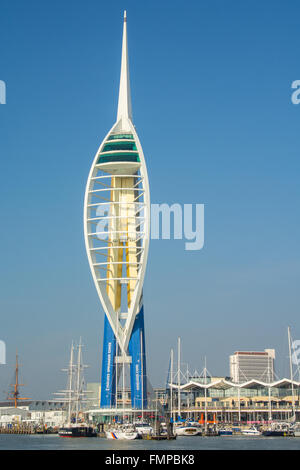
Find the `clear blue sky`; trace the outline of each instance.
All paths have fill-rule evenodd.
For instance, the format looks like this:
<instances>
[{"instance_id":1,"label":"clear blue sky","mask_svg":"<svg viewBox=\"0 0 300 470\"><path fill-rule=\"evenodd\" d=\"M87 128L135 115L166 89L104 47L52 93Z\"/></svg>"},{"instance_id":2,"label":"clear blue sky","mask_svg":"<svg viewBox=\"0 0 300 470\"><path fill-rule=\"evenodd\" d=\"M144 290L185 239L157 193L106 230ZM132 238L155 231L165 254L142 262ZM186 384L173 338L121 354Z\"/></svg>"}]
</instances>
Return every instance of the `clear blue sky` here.
<instances>
[{"instance_id":1,"label":"clear blue sky","mask_svg":"<svg viewBox=\"0 0 300 470\"><path fill-rule=\"evenodd\" d=\"M200 252L184 251L184 241L151 241L144 289L149 376L154 386L165 384L170 348L176 346L177 336L181 335L183 361L200 370L206 354L208 369L216 375L228 374L228 355L239 349L276 348L278 373L288 375L286 325L291 324L294 339L300 339L299 310L299 196L299 147L300 107L291 103L291 82L300 78L299 60L300 2L234 0L152 1L30 1L2 0L0 8L0 78L7 84L7 105L0 105L1 205L1 297L1 338L7 342L7 366L0 366L0 391L5 390L11 377L15 350L19 350L27 396L46 398L66 383L60 370L67 362L71 340L82 336L86 347L87 381L99 381L103 314L92 280L84 248L82 213L85 184L95 152L116 117L121 45L123 9L127 9L132 94L134 121L143 146L148 168L152 203L205 203L205 246Z\"/></svg>"}]
</instances>

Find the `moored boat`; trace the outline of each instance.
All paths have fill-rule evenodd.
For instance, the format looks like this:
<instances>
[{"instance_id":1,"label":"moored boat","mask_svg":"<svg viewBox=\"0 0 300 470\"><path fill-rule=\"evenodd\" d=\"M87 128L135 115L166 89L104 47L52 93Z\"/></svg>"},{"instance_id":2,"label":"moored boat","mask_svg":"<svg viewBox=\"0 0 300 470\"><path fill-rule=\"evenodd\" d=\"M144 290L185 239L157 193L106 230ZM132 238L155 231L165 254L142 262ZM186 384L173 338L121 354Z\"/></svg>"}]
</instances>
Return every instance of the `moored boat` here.
<instances>
[{"instance_id":1,"label":"moored boat","mask_svg":"<svg viewBox=\"0 0 300 470\"><path fill-rule=\"evenodd\" d=\"M193 426L178 426L175 428L175 432L177 436L195 436L201 434L201 430L197 427Z\"/></svg>"},{"instance_id":2,"label":"moored boat","mask_svg":"<svg viewBox=\"0 0 300 470\"><path fill-rule=\"evenodd\" d=\"M107 439L116 440L134 440L139 438L140 437L134 426L130 425L121 425L121 426L109 429L110 430L105 431L106 437Z\"/></svg>"},{"instance_id":3,"label":"moored boat","mask_svg":"<svg viewBox=\"0 0 300 470\"><path fill-rule=\"evenodd\" d=\"M85 399L85 392L83 389L84 380L83 375L83 370L85 366L82 363L82 347L81 338L79 340L77 362L74 364L74 346L72 342L69 366L66 370L68 373L68 389L60 392L66 397L64 400L68 405L67 418L65 424L58 429L58 435L61 437L75 438L88 437L97 437L97 433L96 429L85 421L84 413L81 411L82 403Z\"/></svg>"},{"instance_id":4,"label":"moored boat","mask_svg":"<svg viewBox=\"0 0 300 470\"><path fill-rule=\"evenodd\" d=\"M263 436L270 437L279 437L288 436L289 434L288 432L281 430L265 430L262 432Z\"/></svg>"},{"instance_id":5,"label":"moored boat","mask_svg":"<svg viewBox=\"0 0 300 470\"><path fill-rule=\"evenodd\" d=\"M244 429L240 432L244 435L249 436L260 436L263 434L255 427L253 426L248 429Z\"/></svg>"},{"instance_id":6,"label":"moored boat","mask_svg":"<svg viewBox=\"0 0 300 470\"><path fill-rule=\"evenodd\" d=\"M90 437L97 437L97 433L95 429L92 427L87 425L81 424L83 425L66 426L59 429L58 434L61 437L73 438Z\"/></svg>"},{"instance_id":7,"label":"moored boat","mask_svg":"<svg viewBox=\"0 0 300 470\"><path fill-rule=\"evenodd\" d=\"M296 423L292 426L291 427L291 432L294 437L300 437L300 423Z\"/></svg>"},{"instance_id":8,"label":"moored boat","mask_svg":"<svg viewBox=\"0 0 300 470\"><path fill-rule=\"evenodd\" d=\"M232 429L228 428L222 428L218 430L218 435L221 436L232 436L233 434L233 433Z\"/></svg>"},{"instance_id":9,"label":"moored boat","mask_svg":"<svg viewBox=\"0 0 300 470\"><path fill-rule=\"evenodd\" d=\"M276 423L271 423L271 424L268 428L263 430L262 432L263 436L272 437L281 437L293 435L293 433L290 427L290 423L284 423L274 422Z\"/></svg>"},{"instance_id":10,"label":"moored boat","mask_svg":"<svg viewBox=\"0 0 300 470\"><path fill-rule=\"evenodd\" d=\"M149 423L145 422L136 422L135 421L134 426L139 435L143 436L144 435L152 435L153 433L153 428Z\"/></svg>"}]
</instances>

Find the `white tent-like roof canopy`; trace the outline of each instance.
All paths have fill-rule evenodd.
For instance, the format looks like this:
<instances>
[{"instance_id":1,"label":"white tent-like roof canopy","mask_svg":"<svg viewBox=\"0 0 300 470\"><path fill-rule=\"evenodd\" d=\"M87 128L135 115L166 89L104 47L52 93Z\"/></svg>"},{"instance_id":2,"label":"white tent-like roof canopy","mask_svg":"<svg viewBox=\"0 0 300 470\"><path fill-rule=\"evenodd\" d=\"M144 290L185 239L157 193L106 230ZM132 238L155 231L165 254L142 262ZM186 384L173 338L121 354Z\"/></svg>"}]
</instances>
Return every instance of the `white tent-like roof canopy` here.
<instances>
[{"instance_id":1,"label":"white tent-like roof canopy","mask_svg":"<svg viewBox=\"0 0 300 470\"><path fill-rule=\"evenodd\" d=\"M300 382L295 381L291 381L290 379L283 378L283 379L270 383L252 379L253 380L246 381L242 383L236 383L229 381L225 379L220 379L206 384L196 381L192 380L183 385L173 384L169 384L170 388L176 389L180 388L180 390L184 392L188 392L194 389L213 389L226 390L232 388L254 388L258 387L283 388L287 388L291 387L292 383L296 387L300 387Z\"/></svg>"}]
</instances>

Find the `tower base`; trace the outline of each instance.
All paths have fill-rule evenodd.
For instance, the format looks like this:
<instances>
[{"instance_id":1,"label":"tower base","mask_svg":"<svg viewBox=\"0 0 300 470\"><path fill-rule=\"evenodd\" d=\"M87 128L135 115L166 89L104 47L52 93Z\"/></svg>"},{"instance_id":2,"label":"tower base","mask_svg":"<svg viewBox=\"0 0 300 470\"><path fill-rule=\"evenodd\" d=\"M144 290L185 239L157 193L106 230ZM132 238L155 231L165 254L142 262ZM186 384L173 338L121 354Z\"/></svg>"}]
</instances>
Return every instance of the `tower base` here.
<instances>
[{"instance_id":1,"label":"tower base","mask_svg":"<svg viewBox=\"0 0 300 470\"><path fill-rule=\"evenodd\" d=\"M142 306L140 312L136 317L129 343L128 352L126 356L117 354L117 341L106 315L104 321L104 334L103 345L102 368L101 391L101 397L100 404L101 408L118 409L116 398L117 382L122 373L122 368L129 364L130 369L130 380L131 402L132 410L147 409L147 385L146 362L145 345L144 322L144 311Z\"/></svg>"}]
</instances>

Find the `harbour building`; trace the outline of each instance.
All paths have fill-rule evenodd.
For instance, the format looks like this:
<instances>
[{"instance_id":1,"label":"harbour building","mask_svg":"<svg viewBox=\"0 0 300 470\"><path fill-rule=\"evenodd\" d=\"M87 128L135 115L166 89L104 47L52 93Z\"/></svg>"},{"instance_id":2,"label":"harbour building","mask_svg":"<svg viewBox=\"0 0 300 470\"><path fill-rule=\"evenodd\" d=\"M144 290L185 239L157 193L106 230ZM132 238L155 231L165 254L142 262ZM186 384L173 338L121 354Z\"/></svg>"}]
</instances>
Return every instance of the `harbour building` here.
<instances>
[{"instance_id":1,"label":"harbour building","mask_svg":"<svg viewBox=\"0 0 300 470\"><path fill-rule=\"evenodd\" d=\"M0 431L6 428L11 430L14 428L22 426L27 426L32 428L41 427L47 429L62 426L66 418L66 405L63 401L47 400L28 400L25 405L19 405L16 407L13 402L0 402Z\"/></svg>"},{"instance_id":2,"label":"harbour building","mask_svg":"<svg viewBox=\"0 0 300 470\"><path fill-rule=\"evenodd\" d=\"M233 382L240 383L251 380L257 380L265 382L273 382L275 379L274 369L275 353L275 349L266 349L263 351L237 351L229 357L230 372L230 376Z\"/></svg>"},{"instance_id":3,"label":"harbour building","mask_svg":"<svg viewBox=\"0 0 300 470\"><path fill-rule=\"evenodd\" d=\"M235 383L228 378L212 377L207 376L204 381L193 378L181 385L174 383L169 385L168 411L176 421L178 416L184 419L189 418L200 422L231 423L237 422L252 423L263 423L275 420L288 420L295 419L300 422L300 382L285 378L271 382L265 382L252 379L241 383Z\"/></svg>"},{"instance_id":4,"label":"harbour building","mask_svg":"<svg viewBox=\"0 0 300 470\"><path fill-rule=\"evenodd\" d=\"M117 117L116 121L105 137L96 153L87 181L84 204L84 230L87 255L95 286L105 314L104 322L100 408L104 410L116 410L118 403L119 390L130 387L131 408L135 410L147 408L147 378L145 343L143 295L143 284L147 261L149 240L150 208L150 196L146 165L142 147L133 122L129 73L127 34L127 19L125 11L124 16L121 67Z\"/></svg>"}]
</instances>

